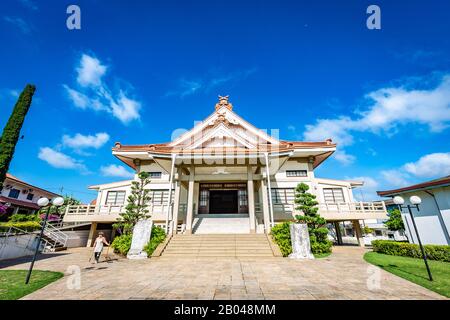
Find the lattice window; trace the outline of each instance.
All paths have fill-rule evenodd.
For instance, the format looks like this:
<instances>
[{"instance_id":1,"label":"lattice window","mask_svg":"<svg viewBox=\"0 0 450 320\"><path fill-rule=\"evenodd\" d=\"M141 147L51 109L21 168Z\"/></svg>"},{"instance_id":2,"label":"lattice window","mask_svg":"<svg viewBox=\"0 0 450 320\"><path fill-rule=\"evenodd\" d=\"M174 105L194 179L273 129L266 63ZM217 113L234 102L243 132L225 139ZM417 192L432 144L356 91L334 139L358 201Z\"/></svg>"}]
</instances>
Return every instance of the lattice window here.
<instances>
[{"instance_id":1,"label":"lattice window","mask_svg":"<svg viewBox=\"0 0 450 320\"><path fill-rule=\"evenodd\" d=\"M200 190L200 197L199 206L204 207L206 207L208 204L209 194L209 190Z\"/></svg>"},{"instance_id":2,"label":"lattice window","mask_svg":"<svg viewBox=\"0 0 450 320\"><path fill-rule=\"evenodd\" d=\"M248 206L248 202L247 191L248 190L242 189L238 191L239 202L239 206Z\"/></svg>"},{"instance_id":3,"label":"lattice window","mask_svg":"<svg viewBox=\"0 0 450 320\"><path fill-rule=\"evenodd\" d=\"M342 188L324 188L323 191L324 197L324 201L327 203L341 203L345 202L345 200Z\"/></svg>"},{"instance_id":4,"label":"lattice window","mask_svg":"<svg viewBox=\"0 0 450 320\"><path fill-rule=\"evenodd\" d=\"M108 191L107 195L106 204L107 205L123 205L125 201L125 196L126 192L124 191Z\"/></svg>"},{"instance_id":5,"label":"lattice window","mask_svg":"<svg viewBox=\"0 0 450 320\"><path fill-rule=\"evenodd\" d=\"M272 193L272 202L275 204L293 204L294 202L294 189L292 188L273 188L271 189Z\"/></svg>"},{"instance_id":6,"label":"lattice window","mask_svg":"<svg viewBox=\"0 0 450 320\"><path fill-rule=\"evenodd\" d=\"M307 170L286 170L286 176L289 177L307 177Z\"/></svg>"}]
</instances>

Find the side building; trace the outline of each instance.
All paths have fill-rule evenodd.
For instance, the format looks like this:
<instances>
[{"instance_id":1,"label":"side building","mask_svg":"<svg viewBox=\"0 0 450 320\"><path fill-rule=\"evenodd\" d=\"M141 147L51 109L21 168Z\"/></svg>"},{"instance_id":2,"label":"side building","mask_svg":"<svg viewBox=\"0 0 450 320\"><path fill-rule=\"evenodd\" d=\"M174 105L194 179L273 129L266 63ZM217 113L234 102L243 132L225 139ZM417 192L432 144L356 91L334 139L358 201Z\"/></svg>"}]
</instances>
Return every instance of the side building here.
<instances>
[{"instance_id":1,"label":"side building","mask_svg":"<svg viewBox=\"0 0 450 320\"><path fill-rule=\"evenodd\" d=\"M427 244L431 244L450 245L450 237L449 233L450 227L450 176L446 176L441 178L397 189L377 192L380 197L391 197L400 196L405 199L405 204L410 204L409 199L412 196L419 196L422 200L418 211L414 208L412 209L418 230L422 243ZM409 242L418 243L416 234L414 230L409 212L405 208L402 212L402 217Z\"/></svg>"}]
</instances>

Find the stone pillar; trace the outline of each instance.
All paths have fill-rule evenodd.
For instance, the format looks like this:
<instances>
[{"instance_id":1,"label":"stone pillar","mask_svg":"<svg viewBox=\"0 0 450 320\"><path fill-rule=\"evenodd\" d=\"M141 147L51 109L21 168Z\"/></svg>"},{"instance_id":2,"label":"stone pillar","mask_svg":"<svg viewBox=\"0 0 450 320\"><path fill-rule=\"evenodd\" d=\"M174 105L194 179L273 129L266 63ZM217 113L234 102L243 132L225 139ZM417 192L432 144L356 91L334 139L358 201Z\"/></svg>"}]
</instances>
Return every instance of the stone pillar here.
<instances>
[{"instance_id":1,"label":"stone pillar","mask_svg":"<svg viewBox=\"0 0 450 320\"><path fill-rule=\"evenodd\" d=\"M289 225L290 229L291 241L292 248L292 252L289 256L289 258L294 259L314 259L314 256L311 251L310 240L309 235L308 228L307 224L292 223Z\"/></svg>"},{"instance_id":2,"label":"stone pillar","mask_svg":"<svg viewBox=\"0 0 450 320\"><path fill-rule=\"evenodd\" d=\"M359 222L359 220L353 220L352 222L354 230L355 230L355 234L358 241L359 246L364 247L365 247L364 240L362 236L362 233L361 228Z\"/></svg>"},{"instance_id":3,"label":"stone pillar","mask_svg":"<svg viewBox=\"0 0 450 320\"><path fill-rule=\"evenodd\" d=\"M250 233L256 233L255 212L255 206L254 187L253 176L252 167L248 165L247 170L247 190L248 200L247 198L249 215L250 229Z\"/></svg>"},{"instance_id":4,"label":"stone pillar","mask_svg":"<svg viewBox=\"0 0 450 320\"><path fill-rule=\"evenodd\" d=\"M337 240L338 244L341 245L343 244L342 235L340 228L340 223L339 221L335 221L334 224L336 232Z\"/></svg>"},{"instance_id":5,"label":"stone pillar","mask_svg":"<svg viewBox=\"0 0 450 320\"><path fill-rule=\"evenodd\" d=\"M174 201L173 210L172 229L172 234L176 234L177 232L178 220L179 210L180 200L181 188L181 184L179 180L175 182L175 190Z\"/></svg>"},{"instance_id":6,"label":"stone pillar","mask_svg":"<svg viewBox=\"0 0 450 320\"><path fill-rule=\"evenodd\" d=\"M194 189L195 185L194 176L194 170L195 170L193 165L191 165L188 186L188 192L186 222L186 233L188 234L192 234L193 215L194 203Z\"/></svg>"},{"instance_id":7,"label":"stone pillar","mask_svg":"<svg viewBox=\"0 0 450 320\"><path fill-rule=\"evenodd\" d=\"M270 233L270 216L269 209L268 194L267 187L265 179L262 179L261 182L262 203L263 205L262 209L263 211L264 226L266 234Z\"/></svg>"},{"instance_id":8,"label":"stone pillar","mask_svg":"<svg viewBox=\"0 0 450 320\"><path fill-rule=\"evenodd\" d=\"M96 232L97 228L97 222L92 222L89 233L88 238L88 239L86 247L90 247L92 246L95 239Z\"/></svg>"}]
</instances>

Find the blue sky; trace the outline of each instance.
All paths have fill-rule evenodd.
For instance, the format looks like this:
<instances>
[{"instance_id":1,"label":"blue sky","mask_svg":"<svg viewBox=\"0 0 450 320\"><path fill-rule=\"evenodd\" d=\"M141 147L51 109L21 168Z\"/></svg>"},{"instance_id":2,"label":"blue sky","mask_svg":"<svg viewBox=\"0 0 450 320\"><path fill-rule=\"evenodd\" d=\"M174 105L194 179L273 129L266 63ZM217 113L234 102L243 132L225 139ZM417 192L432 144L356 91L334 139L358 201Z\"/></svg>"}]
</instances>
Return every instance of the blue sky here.
<instances>
[{"instance_id":1,"label":"blue sky","mask_svg":"<svg viewBox=\"0 0 450 320\"><path fill-rule=\"evenodd\" d=\"M366 200L375 198L374 191L401 186L450 174L450 1L269 1L120 1L59 1L8 0L0 2L0 127L4 127L18 94L27 83L35 83L37 90L23 129L24 138L19 143L9 172L27 181L55 191L62 187L64 192L89 202L96 194L86 189L88 185L126 179L130 171L110 154L116 140L128 145L170 141L174 129L192 127L194 121L202 120L212 112L218 94L229 95L235 111L245 119L262 129L279 129L281 138L289 140L320 140L330 137L338 143L338 152L316 170L316 176L341 179L363 179L367 186L354 194ZM81 30L67 30L66 25L66 9L72 3L81 7ZM381 30L368 30L366 9L372 3L381 7Z\"/></svg>"}]
</instances>

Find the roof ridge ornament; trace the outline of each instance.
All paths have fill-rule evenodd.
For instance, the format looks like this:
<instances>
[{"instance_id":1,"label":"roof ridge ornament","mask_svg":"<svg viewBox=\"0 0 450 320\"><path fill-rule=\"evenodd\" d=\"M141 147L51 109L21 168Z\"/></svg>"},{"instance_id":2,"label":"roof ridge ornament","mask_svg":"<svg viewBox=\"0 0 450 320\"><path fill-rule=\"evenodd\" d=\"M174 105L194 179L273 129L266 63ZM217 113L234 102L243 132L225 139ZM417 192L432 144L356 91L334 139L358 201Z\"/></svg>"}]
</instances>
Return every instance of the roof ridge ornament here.
<instances>
[{"instance_id":1,"label":"roof ridge ornament","mask_svg":"<svg viewBox=\"0 0 450 320\"><path fill-rule=\"evenodd\" d=\"M233 106L232 105L229 101L229 95L224 96L218 95L219 102L217 104L216 102L215 109L216 111L220 109L220 108L224 106L231 111L232 111Z\"/></svg>"}]
</instances>

